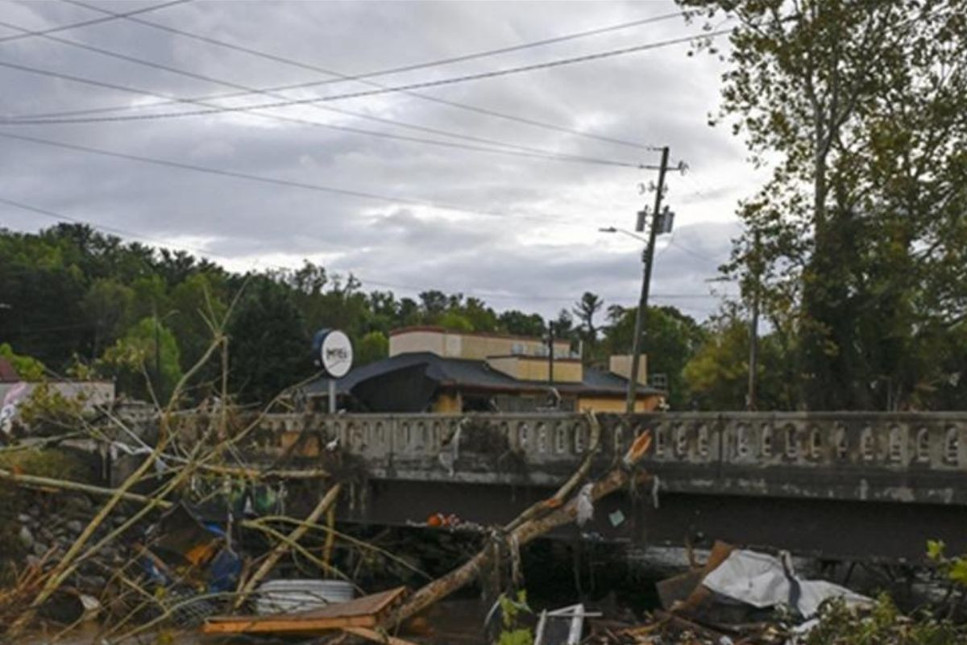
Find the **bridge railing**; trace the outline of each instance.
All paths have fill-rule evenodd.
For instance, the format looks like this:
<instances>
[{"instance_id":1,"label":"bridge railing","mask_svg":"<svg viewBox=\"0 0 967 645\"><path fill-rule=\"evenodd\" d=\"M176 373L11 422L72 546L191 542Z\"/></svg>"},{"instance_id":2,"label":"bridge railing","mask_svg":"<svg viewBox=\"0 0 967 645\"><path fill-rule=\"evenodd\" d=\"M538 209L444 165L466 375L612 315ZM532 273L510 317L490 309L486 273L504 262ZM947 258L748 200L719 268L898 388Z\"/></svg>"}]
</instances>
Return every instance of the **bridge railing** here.
<instances>
[{"instance_id":1,"label":"bridge railing","mask_svg":"<svg viewBox=\"0 0 967 645\"><path fill-rule=\"evenodd\" d=\"M647 460L659 463L805 467L848 465L895 470L967 471L967 414L953 413L893 414L863 413L731 413L725 414L680 412L631 416L599 415L603 456L622 454L637 434L649 428L654 438ZM548 412L508 414L419 414L267 415L262 422L263 429L290 442L307 431L316 444L336 440L345 450L369 459L416 459L437 455L441 450L451 449L454 438L471 449L487 444L493 450L510 450L532 464L570 463L586 451L591 436L587 420L582 414Z\"/></svg>"}]
</instances>

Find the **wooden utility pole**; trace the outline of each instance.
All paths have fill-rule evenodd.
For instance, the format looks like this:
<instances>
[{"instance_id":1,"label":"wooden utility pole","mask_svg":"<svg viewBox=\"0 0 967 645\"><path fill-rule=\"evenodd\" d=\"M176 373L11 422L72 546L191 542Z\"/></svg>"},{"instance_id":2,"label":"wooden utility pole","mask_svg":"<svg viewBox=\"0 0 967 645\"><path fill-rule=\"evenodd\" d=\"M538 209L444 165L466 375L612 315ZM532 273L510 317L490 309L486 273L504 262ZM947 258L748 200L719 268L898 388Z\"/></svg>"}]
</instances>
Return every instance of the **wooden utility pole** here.
<instances>
[{"instance_id":1,"label":"wooden utility pole","mask_svg":"<svg viewBox=\"0 0 967 645\"><path fill-rule=\"evenodd\" d=\"M554 362L555 358L554 353L554 344L555 338L554 321L549 319L548 324L548 383L552 388L554 384Z\"/></svg>"},{"instance_id":2,"label":"wooden utility pole","mask_svg":"<svg viewBox=\"0 0 967 645\"><path fill-rule=\"evenodd\" d=\"M661 151L662 155L654 207L652 214L647 244L643 254L643 277L639 302L636 317L633 341L631 370L628 386L626 406L626 411L629 415L634 412L637 395L638 379L644 320L647 307L655 244L658 232L665 177L668 167L669 149L666 145Z\"/></svg>"}]
</instances>

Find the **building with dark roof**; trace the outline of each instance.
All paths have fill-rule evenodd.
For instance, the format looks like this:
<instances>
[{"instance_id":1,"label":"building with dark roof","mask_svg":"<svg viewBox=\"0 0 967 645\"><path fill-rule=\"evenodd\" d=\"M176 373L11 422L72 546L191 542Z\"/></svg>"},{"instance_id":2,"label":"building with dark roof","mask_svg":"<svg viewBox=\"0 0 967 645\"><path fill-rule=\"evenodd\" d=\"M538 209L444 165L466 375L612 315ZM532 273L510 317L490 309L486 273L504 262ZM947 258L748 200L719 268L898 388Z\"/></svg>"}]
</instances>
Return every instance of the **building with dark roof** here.
<instances>
[{"instance_id":1,"label":"building with dark roof","mask_svg":"<svg viewBox=\"0 0 967 645\"><path fill-rule=\"evenodd\" d=\"M528 411L551 407L567 410L625 411L630 357L612 357L609 372L584 366L579 358L571 355L568 340L555 340L553 353L542 339L506 335L456 332L434 327L410 327L391 333L389 358L354 369L335 383L341 406L356 411L397 412ZM664 392L646 385L646 370L642 369L637 390L636 411L653 410L664 401ZM304 389L308 399L319 401L325 410L329 379L319 379Z\"/></svg>"}]
</instances>

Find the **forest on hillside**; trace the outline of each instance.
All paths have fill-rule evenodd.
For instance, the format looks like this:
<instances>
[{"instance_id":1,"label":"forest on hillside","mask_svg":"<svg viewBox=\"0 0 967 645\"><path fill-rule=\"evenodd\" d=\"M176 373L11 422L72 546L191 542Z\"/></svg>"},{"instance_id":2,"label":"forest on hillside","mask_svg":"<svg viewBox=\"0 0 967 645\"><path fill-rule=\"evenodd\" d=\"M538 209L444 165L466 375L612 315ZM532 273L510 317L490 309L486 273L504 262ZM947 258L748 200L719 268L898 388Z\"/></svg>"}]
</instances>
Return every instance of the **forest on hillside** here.
<instances>
[{"instance_id":1,"label":"forest on hillside","mask_svg":"<svg viewBox=\"0 0 967 645\"><path fill-rule=\"evenodd\" d=\"M309 343L318 328L341 328L353 339L357 366L386 357L391 329L414 325L436 325L455 330L545 336L551 328L556 337L569 338L588 364L606 365L609 354L630 352L636 310L608 304L592 293L576 294L574 306L548 321L536 313L512 310L497 311L479 298L427 289L415 298L398 297L390 291L364 291L353 275L338 275L307 261L298 269L239 274L185 252L157 249L101 233L86 225L64 223L35 234L0 230L0 349L27 378L72 376L114 378L121 393L138 398L148 398L147 380L164 396L190 366L202 356L212 339L212 326L225 318L230 345L230 389L243 402L264 402L286 387L314 373ZM704 348L712 349L709 330L673 307L650 308L647 318L647 342L651 374L664 374L674 407L695 406L716 395L688 387L689 362L702 357ZM730 408L743 407L745 337L738 339L731 369L736 373ZM199 374L192 396L199 400L206 396L219 374L215 362ZM693 366L691 378L703 380Z\"/></svg>"},{"instance_id":2,"label":"forest on hillside","mask_svg":"<svg viewBox=\"0 0 967 645\"><path fill-rule=\"evenodd\" d=\"M427 289L414 298L397 296L390 291L364 291L353 275L338 275L306 260L300 269L239 274L185 252L154 248L101 233L86 225L65 223L31 234L0 229L0 355L7 356L24 378L114 378L119 394L150 401L149 382L162 399L205 352L213 339L213 326L224 322L229 342L229 389L241 403L266 402L285 388L314 374L310 338L320 328L339 328L352 337L358 366L387 356L389 331L411 325L435 325L450 329L546 337L550 329L557 338L569 338L587 365L606 367L609 355L630 353L636 310L605 302L593 293L575 294L574 304L550 320L516 309L498 311L479 298ZM750 337L749 313L745 302L724 300L717 313L701 323L670 306L650 307L646 314L644 350L648 355L648 370L668 390L671 409L740 410L746 408ZM893 398L888 405L853 409L962 409L967 403L967 379L959 378L966 352L956 329L943 335L942 342L909 346L907 371L882 376L885 382L909 377L914 385L905 399ZM809 383L803 367L801 328L767 308L758 341L756 410L807 410L805 391ZM211 360L192 380L187 403L202 400L219 389L220 366Z\"/></svg>"}]
</instances>

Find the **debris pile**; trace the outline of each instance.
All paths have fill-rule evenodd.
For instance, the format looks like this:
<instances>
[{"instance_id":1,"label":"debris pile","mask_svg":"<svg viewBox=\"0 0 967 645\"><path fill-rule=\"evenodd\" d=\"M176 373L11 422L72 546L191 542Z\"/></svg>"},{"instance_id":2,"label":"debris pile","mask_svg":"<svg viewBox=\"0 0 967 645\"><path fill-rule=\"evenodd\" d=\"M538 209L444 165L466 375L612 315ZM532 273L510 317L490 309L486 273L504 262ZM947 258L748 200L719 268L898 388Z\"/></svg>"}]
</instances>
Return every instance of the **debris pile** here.
<instances>
[{"instance_id":1,"label":"debris pile","mask_svg":"<svg viewBox=\"0 0 967 645\"><path fill-rule=\"evenodd\" d=\"M13 637L39 618L68 628L75 623L97 617L108 640L123 640L169 626L217 636L355 638L406 645L398 630L464 586L479 583L489 604L501 608L505 628L529 637L535 645L728 644L795 645L814 642L834 622L864 621L863 615L883 615L881 605L842 586L798 576L787 553L773 555L715 543L705 563L657 584L661 607L642 620L575 601L563 608L533 612L521 602L532 623L523 626L507 617L518 605L498 601L511 590L522 591L521 548L559 528L595 521L595 508L604 497L621 490L648 489L656 479L638 467L652 440L648 430L639 433L625 455L591 476L602 433L594 414L589 414L589 447L569 478L551 497L538 501L503 526L487 526L442 510L415 524L423 534L473 539L473 553L464 553L460 564L410 592L401 577L386 581L402 569L420 572L418 563L371 539L341 533L335 522L337 504L355 502L363 466L331 441L318 460L299 468L283 457L271 463L247 461L245 447L251 444L257 422L228 425L223 415L212 414L209 425L186 434L175 416L162 414L151 440L128 433L137 445L129 450L112 451L120 442L118 428L98 444L119 469L85 480L67 477L66 468L28 469L0 462L0 501L8 514L0 533L17 562L0 582L0 636ZM367 558L390 575L376 585L367 584L363 563ZM105 429L87 427L91 438L106 437ZM938 623L937 630L953 629L947 623ZM501 621L484 621L483 630Z\"/></svg>"},{"instance_id":2,"label":"debris pile","mask_svg":"<svg viewBox=\"0 0 967 645\"><path fill-rule=\"evenodd\" d=\"M771 554L739 549L717 541L711 551L706 564L658 583L657 588L663 609L652 612L639 624L622 623L604 618L591 621L591 635L582 642L591 645L822 645L829 643L894 643L950 645L967 641L967 633L947 621L927 615L917 620L902 616L886 595L873 599L826 581L801 579L794 570L788 553Z\"/></svg>"},{"instance_id":3,"label":"debris pile","mask_svg":"<svg viewBox=\"0 0 967 645\"><path fill-rule=\"evenodd\" d=\"M486 527L442 512L427 519L426 528L477 535L482 548L456 568L407 595L401 587L356 599L320 595L286 584L300 578L331 588L341 577L353 592L352 578L337 566L334 543L407 565L401 557L339 532L335 526L335 505L353 494L355 469L338 467L342 451L338 446L326 451L323 461L308 468L282 468L282 460L256 466L245 462L245 446L251 446L258 421L229 426L224 415L211 415L209 426L186 431L171 412L163 412L156 421L156 436L148 439L133 433L116 418L110 429L84 425L88 441L122 468L85 482L59 478L56 473L0 468L0 480L5 488L35 499L16 515L18 541L25 555L0 596L0 611L7 637L14 637L38 619L51 619L65 627L98 614L107 638L124 640L168 625L214 631L271 631L294 616L313 631L348 633L364 637L395 629L435 603L494 571L499 580L509 568L519 577L519 548L555 529L588 517L599 499L633 484L647 485L651 478L637 466L651 442L648 431L640 434L623 459L599 477L589 482L591 465L599 445L600 427L592 415L589 448L571 477L549 498L536 503L504 526ZM51 611L65 595L75 600L72 613ZM273 490L273 504L262 504L254 491ZM126 433L129 450L113 450ZM236 495L238 481L250 494Z\"/></svg>"}]
</instances>

